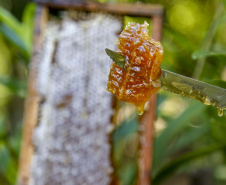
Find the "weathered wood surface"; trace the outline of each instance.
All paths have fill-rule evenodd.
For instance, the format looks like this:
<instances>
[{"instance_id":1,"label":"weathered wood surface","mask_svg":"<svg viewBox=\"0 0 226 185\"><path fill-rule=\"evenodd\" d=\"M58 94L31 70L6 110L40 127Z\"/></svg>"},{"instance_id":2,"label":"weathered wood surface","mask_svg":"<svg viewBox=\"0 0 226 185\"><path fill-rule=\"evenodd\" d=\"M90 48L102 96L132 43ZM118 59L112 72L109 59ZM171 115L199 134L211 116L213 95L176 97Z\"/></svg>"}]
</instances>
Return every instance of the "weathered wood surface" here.
<instances>
[{"instance_id":1,"label":"weathered wood surface","mask_svg":"<svg viewBox=\"0 0 226 185\"><path fill-rule=\"evenodd\" d=\"M17 182L18 185L24 185L29 183L31 166L31 162L33 155L34 151L32 141L32 137L34 129L38 122L39 98L36 87L37 77L37 67L40 61L39 54L40 49L41 51L41 45L43 36L43 32L48 15L48 9L42 6L36 6L35 23L34 21L35 30L34 28L33 49L31 63L29 66L29 70L28 87L26 103L25 108L24 122L23 131L23 135L20 155L18 175Z\"/></svg>"},{"instance_id":2,"label":"weathered wood surface","mask_svg":"<svg viewBox=\"0 0 226 185\"><path fill-rule=\"evenodd\" d=\"M140 151L138 179L137 185L151 185L152 165L153 156L154 140L154 125L156 118L156 110L157 94L154 94L151 98L149 102L149 109L145 114L141 122L143 129L141 132L140 137ZM155 40L159 41L161 40L162 28L163 18L161 15L157 15L153 17L152 18L152 25L153 29L152 32L152 36Z\"/></svg>"},{"instance_id":3,"label":"weathered wood surface","mask_svg":"<svg viewBox=\"0 0 226 185\"><path fill-rule=\"evenodd\" d=\"M127 4L119 3L121 4L111 3L106 3L104 4L96 2L89 1L89 2L82 1L68 0L36 0L36 2L52 8L69 9L81 10L86 11L102 11L115 14L121 15L142 16L147 17L151 17L157 15L163 15L163 8L161 5L141 4Z\"/></svg>"}]
</instances>

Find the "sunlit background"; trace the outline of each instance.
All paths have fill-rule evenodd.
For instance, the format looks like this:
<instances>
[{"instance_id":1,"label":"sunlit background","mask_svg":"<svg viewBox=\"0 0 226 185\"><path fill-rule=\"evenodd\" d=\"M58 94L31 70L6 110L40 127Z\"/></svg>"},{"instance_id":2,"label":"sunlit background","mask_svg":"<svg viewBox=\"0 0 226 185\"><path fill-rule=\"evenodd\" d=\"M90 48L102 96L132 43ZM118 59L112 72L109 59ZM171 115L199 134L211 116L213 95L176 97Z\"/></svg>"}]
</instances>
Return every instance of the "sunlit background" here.
<instances>
[{"instance_id":1,"label":"sunlit background","mask_svg":"<svg viewBox=\"0 0 226 185\"><path fill-rule=\"evenodd\" d=\"M155 126L155 138L153 172L153 183L167 185L226 185L226 111L222 117L218 116L217 109L211 106L207 106L185 97L160 90L158 95L157 116ZM165 69L221 87L226 89L226 18L225 1L211 0L172 0L168 1L162 0L143 0L138 3L144 3L160 4L164 6L165 10L163 29L162 44L164 48L164 58L161 67ZM17 171L22 129L24 102L26 95L27 68L30 61L32 42L34 6L29 0L0 0L0 184L11 185L15 183ZM117 174L122 179L123 185L132 185L137 173L136 160L136 152L138 143L137 126L138 115L134 114L135 108L122 102L123 108L117 119L118 126L113 135L114 147L114 162L117 168ZM103 3L110 2L137 3L133 0L99 0ZM125 24L129 21L143 21L144 19L125 17Z\"/></svg>"}]
</instances>

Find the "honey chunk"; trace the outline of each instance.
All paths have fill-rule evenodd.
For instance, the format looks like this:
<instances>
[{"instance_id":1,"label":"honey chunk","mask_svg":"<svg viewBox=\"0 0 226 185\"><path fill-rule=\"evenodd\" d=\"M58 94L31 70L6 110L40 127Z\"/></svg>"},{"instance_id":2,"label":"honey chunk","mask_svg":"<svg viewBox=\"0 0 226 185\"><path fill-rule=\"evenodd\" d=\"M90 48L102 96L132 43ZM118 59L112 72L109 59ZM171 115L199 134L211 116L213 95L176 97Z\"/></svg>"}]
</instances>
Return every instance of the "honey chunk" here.
<instances>
[{"instance_id":1,"label":"honey chunk","mask_svg":"<svg viewBox=\"0 0 226 185\"><path fill-rule=\"evenodd\" d=\"M126 61L125 69L122 69L114 63L112 63L110 71L108 78L107 90L117 96L118 99L135 105L139 114L143 113L145 104L150 98L153 94L159 90L160 86L160 82L161 70L160 66L162 61L163 55L163 48L160 42L155 41L149 36L147 26L148 28L148 23L144 21L144 24L132 23L120 34L117 42L115 42L118 48L117 51L120 54L126 56L127 60Z\"/></svg>"}]
</instances>

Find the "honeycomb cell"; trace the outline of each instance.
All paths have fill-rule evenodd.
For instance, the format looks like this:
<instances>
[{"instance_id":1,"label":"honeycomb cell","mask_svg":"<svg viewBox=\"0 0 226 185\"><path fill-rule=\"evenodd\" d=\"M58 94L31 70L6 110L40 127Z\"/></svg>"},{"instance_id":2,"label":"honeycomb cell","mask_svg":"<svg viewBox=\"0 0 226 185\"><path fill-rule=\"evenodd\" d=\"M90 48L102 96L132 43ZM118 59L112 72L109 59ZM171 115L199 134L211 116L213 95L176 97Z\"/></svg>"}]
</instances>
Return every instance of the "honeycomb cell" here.
<instances>
[{"instance_id":1,"label":"honeycomb cell","mask_svg":"<svg viewBox=\"0 0 226 185\"><path fill-rule=\"evenodd\" d=\"M148 28L148 23L144 21L144 24L132 23L122 31L116 43L118 48L117 51L120 54L126 56L126 60L125 69L120 68L114 63L112 63L110 71L108 78L107 90L117 96L118 99L135 105L139 114L143 113L145 104L150 98L153 94L159 90L160 86L160 82L161 70L160 66L162 61L163 55L163 48L160 42L155 41L149 36L147 26Z\"/></svg>"}]
</instances>

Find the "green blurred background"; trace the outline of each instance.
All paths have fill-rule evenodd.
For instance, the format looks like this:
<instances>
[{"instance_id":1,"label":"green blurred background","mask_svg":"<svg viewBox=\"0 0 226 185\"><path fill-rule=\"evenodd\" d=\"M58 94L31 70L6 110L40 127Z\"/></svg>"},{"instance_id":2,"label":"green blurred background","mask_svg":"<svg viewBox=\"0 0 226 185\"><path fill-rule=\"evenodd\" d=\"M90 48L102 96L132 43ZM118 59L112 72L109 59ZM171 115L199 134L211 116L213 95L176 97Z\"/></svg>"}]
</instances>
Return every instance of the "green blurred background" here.
<instances>
[{"instance_id":1,"label":"green blurred background","mask_svg":"<svg viewBox=\"0 0 226 185\"><path fill-rule=\"evenodd\" d=\"M226 114L219 118L216 108L204 105L196 101L161 90L158 95L157 118L155 125L155 137L153 171L152 176L154 185L160 184L167 185L226 185ZM205 82L226 88L226 1L210 0L172 0L168 1L162 0L141 0L142 3L162 4L165 9L162 43L164 50L164 58L162 64L162 68L190 77L196 78ZM28 0L0 0L0 184L7 185L15 184L17 171L22 129L24 101L26 97L26 90L27 70L30 60L32 45L33 21L35 6ZM137 122L138 116L134 114L127 114L121 119L122 123L118 126L113 135L114 147L114 162L117 168L117 174L122 181L122 185L132 185L136 177L137 169L136 161L138 140L138 127ZM98 0L102 3L111 2L136 3L136 0ZM132 21L143 22L145 19L125 17L125 23ZM131 109L126 103L120 103L124 105L124 110Z\"/></svg>"}]
</instances>

